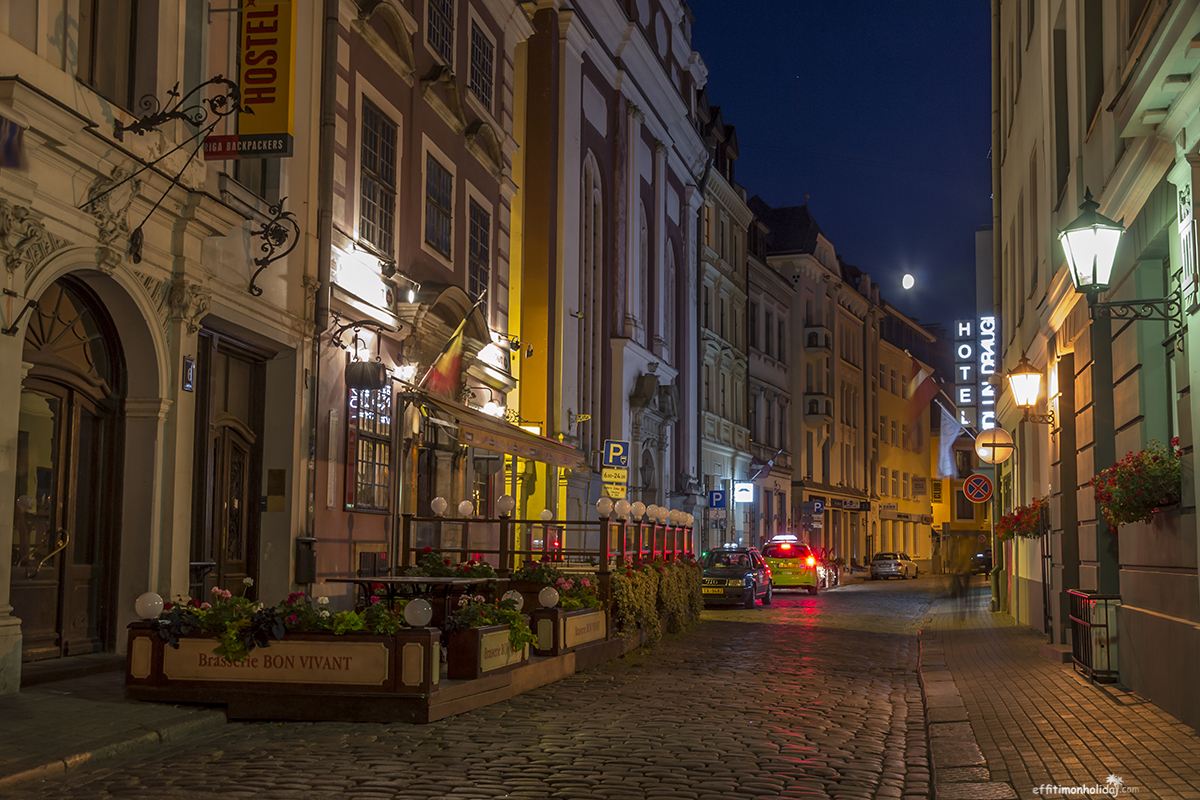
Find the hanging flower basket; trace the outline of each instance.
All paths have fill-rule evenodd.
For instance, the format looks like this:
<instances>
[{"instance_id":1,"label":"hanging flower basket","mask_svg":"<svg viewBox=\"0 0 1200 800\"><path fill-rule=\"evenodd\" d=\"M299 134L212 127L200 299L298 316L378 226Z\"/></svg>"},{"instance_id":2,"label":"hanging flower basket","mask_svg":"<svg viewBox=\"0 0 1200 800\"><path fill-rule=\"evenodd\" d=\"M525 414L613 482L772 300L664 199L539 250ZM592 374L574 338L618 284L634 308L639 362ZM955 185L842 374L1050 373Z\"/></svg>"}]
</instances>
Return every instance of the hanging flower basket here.
<instances>
[{"instance_id":1,"label":"hanging flower basket","mask_svg":"<svg viewBox=\"0 0 1200 800\"><path fill-rule=\"evenodd\" d=\"M995 524L995 531L997 538L1003 541L1011 540L1015 537L1026 538L1036 538L1042 536L1047 528L1046 524L1048 512L1048 497L1035 498L1029 505L1016 507L1012 512L1001 517Z\"/></svg>"},{"instance_id":2,"label":"hanging flower basket","mask_svg":"<svg viewBox=\"0 0 1200 800\"><path fill-rule=\"evenodd\" d=\"M1130 452L1120 461L1093 478L1091 484L1095 490L1095 500L1104 518L1115 532L1119 526L1141 521L1151 521L1155 512L1179 502L1181 497L1181 479L1179 438L1173 438L1168 446L1152 440L1143 451Z\"/></svg>"}]
</instances>

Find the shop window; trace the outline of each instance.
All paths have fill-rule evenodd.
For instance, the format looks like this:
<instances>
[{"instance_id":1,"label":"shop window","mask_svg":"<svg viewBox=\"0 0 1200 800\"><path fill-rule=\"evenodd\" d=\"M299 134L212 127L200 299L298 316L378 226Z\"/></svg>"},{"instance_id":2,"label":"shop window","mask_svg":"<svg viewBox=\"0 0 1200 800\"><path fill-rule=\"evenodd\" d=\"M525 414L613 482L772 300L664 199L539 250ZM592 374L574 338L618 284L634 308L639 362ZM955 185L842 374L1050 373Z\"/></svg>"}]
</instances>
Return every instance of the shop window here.
<instances>
[{"instance_id":1,"label":"shop window","mask_svg":"<svg viewBox=\"0 0 1200 800\"><path fill-rule=\"evenodd\" d=\"M347 465L345 506L347 510L388 510L391 485L392 438L393 417L391 385L386 385L380 390L350 389L348 396L347 423Z\"/></svg>"}]
</instances>

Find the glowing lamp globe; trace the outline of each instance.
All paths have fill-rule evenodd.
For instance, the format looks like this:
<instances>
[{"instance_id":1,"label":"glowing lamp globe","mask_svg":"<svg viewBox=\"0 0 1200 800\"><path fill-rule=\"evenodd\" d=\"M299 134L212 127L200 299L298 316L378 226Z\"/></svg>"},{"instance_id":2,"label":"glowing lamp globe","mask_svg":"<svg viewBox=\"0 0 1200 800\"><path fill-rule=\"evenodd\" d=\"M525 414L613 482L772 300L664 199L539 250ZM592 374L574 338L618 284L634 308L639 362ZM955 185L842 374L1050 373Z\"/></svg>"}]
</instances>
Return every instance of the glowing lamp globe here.
<instances>
[{"instance_id":1,"label":"glowing lamp globe","mask_svg":"<svg viewBox=\"0 0 1200 800\"><path fill-rule=\"evenodd\" d=\"M1070 276L1077 291L1094 294L1108 289L1117 247L1124 228L1121 224L1106 217L1098 212L1099 204L1094 201L1088 187L1084 201L1079 207L1082 213L1060 233L1059 237L1067 262Z\"/></svg>"},{"instance_id":2,"label":"glowing lamp globe","mask_svg":"<svg viewBox=\"0 0 1200 800\"><path fill-rule=\"evenodd\" d=\"M406 623L412 627L426 627L432 619L432 607L427 600L420 598L416 598L409 601L404 607L403 615Z\"/></svg>"},{"instance_id":3,"label":"glowing lamp globe","mask_svg":"<svg viewBox=\"0 0 1200 800\"><path fill-rule=\"evenodd\" d=\"M514 590L508 590L502 597L503 600L512 600L515 604L516 611L522 611L524 603L524 598L522 594Z\"/></svg>"},{"instance_id":4,"label":"glowing lamp globe","mask_svg":"<svg viewBox=\"0 0 1200 800\"><path fill-rule=\"evenodd\" d=\"M154 592L146 592L139 596L135 601L135 611L140 619L153 619L159 616L163 610L164 604L163 598L158 594Z\"/></svg>"},{"instance_id":5,"label":"glowing lamp globe","mask_svg":"<svg viewBox=\"0 0 1200 800\"><path fill-rule=\"evenodd\" d=\"M975 451L981 461L991 464L998 464L1003 462L1011 456L1015 448L1011 435L1002 428L996 427L981 431L978 435L975 442Z\"/></svg>"},{"instance_id":6,"label":"glowing lamp globe","mask_svg":"<svg viewBox=\"0 0 1200 800\"><path fill-rule=\"evenodd\" d=\"M539 591L538 598L539 602L543 607L552 608L559 602L559 593L554 587L546 586Z\"/></svg>"},{"instance_id":7,"label":"glowing lamp globe","mask_svg":"<svg viewBox=\"0 0 1200 800\"><path fill-rule=\"evenodd\" d=\"M612 499L607 497L601 497L596 504L596 508L599 515L606 518L610 516L613 510L614 505Z\"/></svg>"},{"instance_id":8,"label":"glowing lamp globe","mask_svg":"<svg viewBox=\"0 0 1200 800\"><path fill-rule=\"evenodd\" d=\"M642 518L646 513L647 509L646 505L640 501L638 501L631 504L631 513L632 517L635 522L640 522Z\"/></svg>"},{"instance_id":9,"label":"glowing lamp globe","mask_svg":"<svg viewBox=\"0 0 1200 800\"><path fill-rule=\"evenodd\" d=\"M1033 367L1023 354L1017 368L1008 374L1007 377L1016 405L1022 408L1031 408L1036 404L1040 391L1042 373Z\"/></svg>"},{"instance_id":10,"label":"glowing lamp globe","mask_svg":"<svg viewBox=\"0 0 1200 800\"><path fill-rule=\"evenodd\" d=\"M540 512L540 516L543 521L548 522L554 519L554 512L550 509L546 508L548 509L544 509Z\"/></svg>"},{"instance_id":11,"label":"glowing lamp globe","mask_svg":"<svg viewBox=\"0 0 1200 800\"><path fill-rule=\"evenodd\" d=\"M614 507L618 519L623 520L627 518L631 509L631 505L627 499L622 498L615 502Z\"/></svg>"},{"instance_id":12,"label":"glowing lamp globe","mask_svg":"<svg viewBox=\"0 0 1200 800\"><path fill-rule=\"evenodd\" d=\"M512 513L515 508L516 502L514 498L510 495L506 494L498 498L496 502L496 506L499 513L506 516Z\"/></svg>"},{"instance_id":13,"label":"glowing lamp globe","mask_svg":"<svg viewBox=\"0 0 1200 800\"><path fill-rule=\"evenodd\" d=\"M431 509L435 515L442 516L445 512L448 506L448 504L444 497L437 496L431 502Z\"/></svg>"},{"instance_id":14,"label":"glowing lamp globe","mask_svg":"<svg viewBox=\"0 0 1200 800\"><path fill-rule=\"evenodd\" d=\"M474 503L469 500L463 500L458 505L458 511L460 516L465 517L469 517L473 515L474 509Z\"/></svg>"}]
</instances>

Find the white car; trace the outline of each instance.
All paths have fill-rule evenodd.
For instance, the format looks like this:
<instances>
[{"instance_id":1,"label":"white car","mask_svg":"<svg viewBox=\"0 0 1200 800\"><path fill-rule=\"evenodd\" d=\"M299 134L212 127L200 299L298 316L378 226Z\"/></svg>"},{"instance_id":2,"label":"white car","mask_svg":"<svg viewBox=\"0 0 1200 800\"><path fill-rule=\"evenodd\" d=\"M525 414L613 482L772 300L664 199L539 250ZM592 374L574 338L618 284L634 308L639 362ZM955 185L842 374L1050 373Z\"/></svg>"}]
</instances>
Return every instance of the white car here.
<instances>
[{"instance_id":1,"label":"white car","mask_svg":"<svg viewBox=\"0 0 1200 800\"><path fill-rule=\"evenodd\" d=\"M875 555L870 564L869 571L872 580L896 577L905 579L918 577L919 571L916 565L905 552L882 552Z\"/></svg>"}]
</instances>

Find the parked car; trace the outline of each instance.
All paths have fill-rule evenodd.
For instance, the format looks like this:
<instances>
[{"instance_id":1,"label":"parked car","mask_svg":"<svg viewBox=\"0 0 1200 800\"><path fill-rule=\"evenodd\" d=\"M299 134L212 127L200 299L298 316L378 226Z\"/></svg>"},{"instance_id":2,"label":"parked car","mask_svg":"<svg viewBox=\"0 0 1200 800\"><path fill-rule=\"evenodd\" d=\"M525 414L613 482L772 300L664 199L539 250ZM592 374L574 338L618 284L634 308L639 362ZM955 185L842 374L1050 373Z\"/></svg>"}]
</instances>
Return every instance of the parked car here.
<instances>
[{"instance_id":1,"label":"parked car","mask_svg":"<svg viewBox=\"0 0 1200 800\"><path fill-rule=\"evenodd\" d=\"M811 594L818 594L820 564L808 545L799 541L795 535L779 535L763 546L762 554L771 571L772 585L778 585L781 589L796 587L805 589Z\"/></svg>"},{"instance_id":2,"label":"parked car","mask_svg":"<svg viewBox=\"0 0 1200 800\"><path fill-rule=\"evenodd\" d=\"M993 560L991 550L974 554L971 559L970 566L970 570L972 574L989 574L993 566Z\"/></svg>"},{"instance_id":3,"label":"parked car","mask_svg":"<svg viewBox=\"0 0 1200 800\"><path fill-rule=\"evenodd\" d=\"M702 556L701 565L703 570L702 593L705 604L726 603L742 603L748 608L754 607L760 597L764 605L770 605L772 601L772 570L755 547L720 547L709 551Z\"/></svg>"},{"instance_id":4,"label":"parked car","mask_svg":"<svg viewBox=\"0 0 1200 800\"><path fill-rule=\"evenodd\" d=\"M918 577L919 571L916 565L905 552L882 552L875 555L872 560L869 568L871 580L895 577L905 579Z\"/></svg>"}]
</instances>

